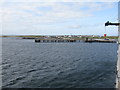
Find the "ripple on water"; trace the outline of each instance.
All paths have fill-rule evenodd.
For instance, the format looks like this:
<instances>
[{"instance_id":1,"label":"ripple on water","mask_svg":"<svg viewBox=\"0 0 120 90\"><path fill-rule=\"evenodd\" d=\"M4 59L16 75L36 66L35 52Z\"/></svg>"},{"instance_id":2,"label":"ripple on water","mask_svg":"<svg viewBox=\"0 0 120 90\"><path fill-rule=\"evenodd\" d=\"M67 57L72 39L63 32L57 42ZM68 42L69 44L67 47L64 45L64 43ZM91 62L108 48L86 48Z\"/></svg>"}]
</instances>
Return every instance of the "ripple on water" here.
<instances>
[{"instance_id":1,"label":"ripple on water","mask_svg":"<svg viewBox=\"0 0 120 90\"><path fill-rule=\"evenodd\" d=\"M83 88L90 87L96 88L101 87L114 87L115 75L115 71L114 73L117 57L117 44L110 44L101 43L103 44L93 43L73 43L75 44L67 43L60 43L62 44L56 43L48 43L50 44L45 43L41 43L37 44L32 41L25 40L11 39L6 39L4 40L3 41L3 58L2 62L3 68L3 74L2 72L3 78L3 86L6 87L11 87L15 88L20 87L27 87L31 88L35 87L36 88L41 87L45 88L46 87L54 87L58 88L71 87L76 87L74 88L81 87L85 87Z\"/></svg>"}]
</instances>

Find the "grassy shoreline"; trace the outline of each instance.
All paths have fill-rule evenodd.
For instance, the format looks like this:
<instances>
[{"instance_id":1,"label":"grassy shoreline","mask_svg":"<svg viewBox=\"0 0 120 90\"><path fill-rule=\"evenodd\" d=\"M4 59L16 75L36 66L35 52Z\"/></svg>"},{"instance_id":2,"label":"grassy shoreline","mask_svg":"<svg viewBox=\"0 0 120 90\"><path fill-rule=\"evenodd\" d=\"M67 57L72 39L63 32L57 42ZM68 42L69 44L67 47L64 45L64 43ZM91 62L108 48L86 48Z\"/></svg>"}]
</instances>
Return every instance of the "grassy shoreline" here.
<instances>
[{"instance_id":1,"label":"grassy shoreline","mask_svg":"<svg viewBox=\"0 0 120 90\"><path fill-rule=\"evenodd\" d=\"M78 39L90 38L97 39L102 39L106 38L113 39L118 39L118 36L109 36L103 37L105 36L97 37L92 37L88 36L76 37L78 35L76 35L72 37L62 37L60 38L65 38ZM47 36L37 35L19 35L17 36L13 35L15 36L4 35L2 36L0 36L1 37L5 38L6 37L15 37L28 38L28 39L31 38L45 38ZM59 35L58 34L58 36L59 36ZM61 36L62 36L62 35L61 34Z\"/></svg>"}]
</instances>

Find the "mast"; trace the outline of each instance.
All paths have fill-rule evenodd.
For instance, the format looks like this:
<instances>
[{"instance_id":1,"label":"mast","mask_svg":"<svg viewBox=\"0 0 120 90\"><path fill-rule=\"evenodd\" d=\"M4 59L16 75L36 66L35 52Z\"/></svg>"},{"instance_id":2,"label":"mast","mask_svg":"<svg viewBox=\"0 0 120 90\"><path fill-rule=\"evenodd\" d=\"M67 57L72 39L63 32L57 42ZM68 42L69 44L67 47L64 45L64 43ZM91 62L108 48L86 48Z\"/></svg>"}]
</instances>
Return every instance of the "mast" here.
<instances>
[{"instance_id":1,"label":"mast","mask_svg":"<svg viewBox=\"0 0 120 90\"><path fill-rule=\"evenodd\" d=\"M117 71L116 84L116 88L120 89L120 25L118 27L118 36L119 34L118 43L118 54L117 67ZM120 23L120 0L118 3L118 22Z\"/></svg>"},{"instance_id":2,"label":"mast","mask_svg":"<svg viewBox=\"0 0 120 90\"><path fill-rule=\"evenodd\" d=\"M118 88L120 90L120 0L118 3L118 23L112 23L108 21L105 23L105 26L112 25L118 26L118 37L119 35L118 40L118 52L117 50L118 54L118 57L116 69L117 73L116 74L116 88Z\"/></svg>"}]
</instances>

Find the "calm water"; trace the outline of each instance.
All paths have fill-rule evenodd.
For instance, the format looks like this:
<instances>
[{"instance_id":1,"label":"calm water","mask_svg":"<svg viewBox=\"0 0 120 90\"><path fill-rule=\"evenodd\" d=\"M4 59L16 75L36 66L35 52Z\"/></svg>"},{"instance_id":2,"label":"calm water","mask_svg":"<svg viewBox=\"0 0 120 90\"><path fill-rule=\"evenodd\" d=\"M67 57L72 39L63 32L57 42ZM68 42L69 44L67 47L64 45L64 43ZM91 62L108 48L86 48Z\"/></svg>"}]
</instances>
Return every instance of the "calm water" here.
<instances>
[{"instance_id":1,"label":"calm water","mask_svg":"<svg viewBox=\"0 0 120 90\"><path fill-rule=\"evenodd\" d=\"M29 88L42 88L46 87L55 88L53 87L62 88L62 87L67 88L71 87L78 88L87 88L89 87L94 88L98 88L102 87L107 88L112 88L114 87L115 77L115 72L117 56L117 44L115 43L63 43L34 43L34 40L27 40L11 38L3 38L2 51L2 63L3 73L2 71L3 79L3 87L24 88L22 87Z\"/></svg>"}]
</instances>

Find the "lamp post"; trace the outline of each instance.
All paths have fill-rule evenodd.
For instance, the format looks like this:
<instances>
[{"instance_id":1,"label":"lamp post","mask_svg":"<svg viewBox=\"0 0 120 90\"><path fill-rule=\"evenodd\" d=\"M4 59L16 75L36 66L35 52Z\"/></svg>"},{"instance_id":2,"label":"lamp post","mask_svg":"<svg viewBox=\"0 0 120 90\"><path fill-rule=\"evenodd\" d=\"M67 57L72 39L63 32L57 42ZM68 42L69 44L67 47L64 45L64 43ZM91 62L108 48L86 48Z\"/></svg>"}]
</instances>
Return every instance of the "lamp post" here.
<instances>
[{"instance_id":1,"label":"lamp post","mask_svg":"<svg viewBox=\"0 0 120 90\"><path fill-rule=\"evenodd\" d=\"M113 25L118 26L118 37L119 35L118 42L118 57L117 64L116 69L117 67L116 72L117 70L116 81L116 88L118 88L120 90L120 0L118 3L118 23L112 23L108 21L105 23L105 26Z\"/></svg>"}]
</instances>

